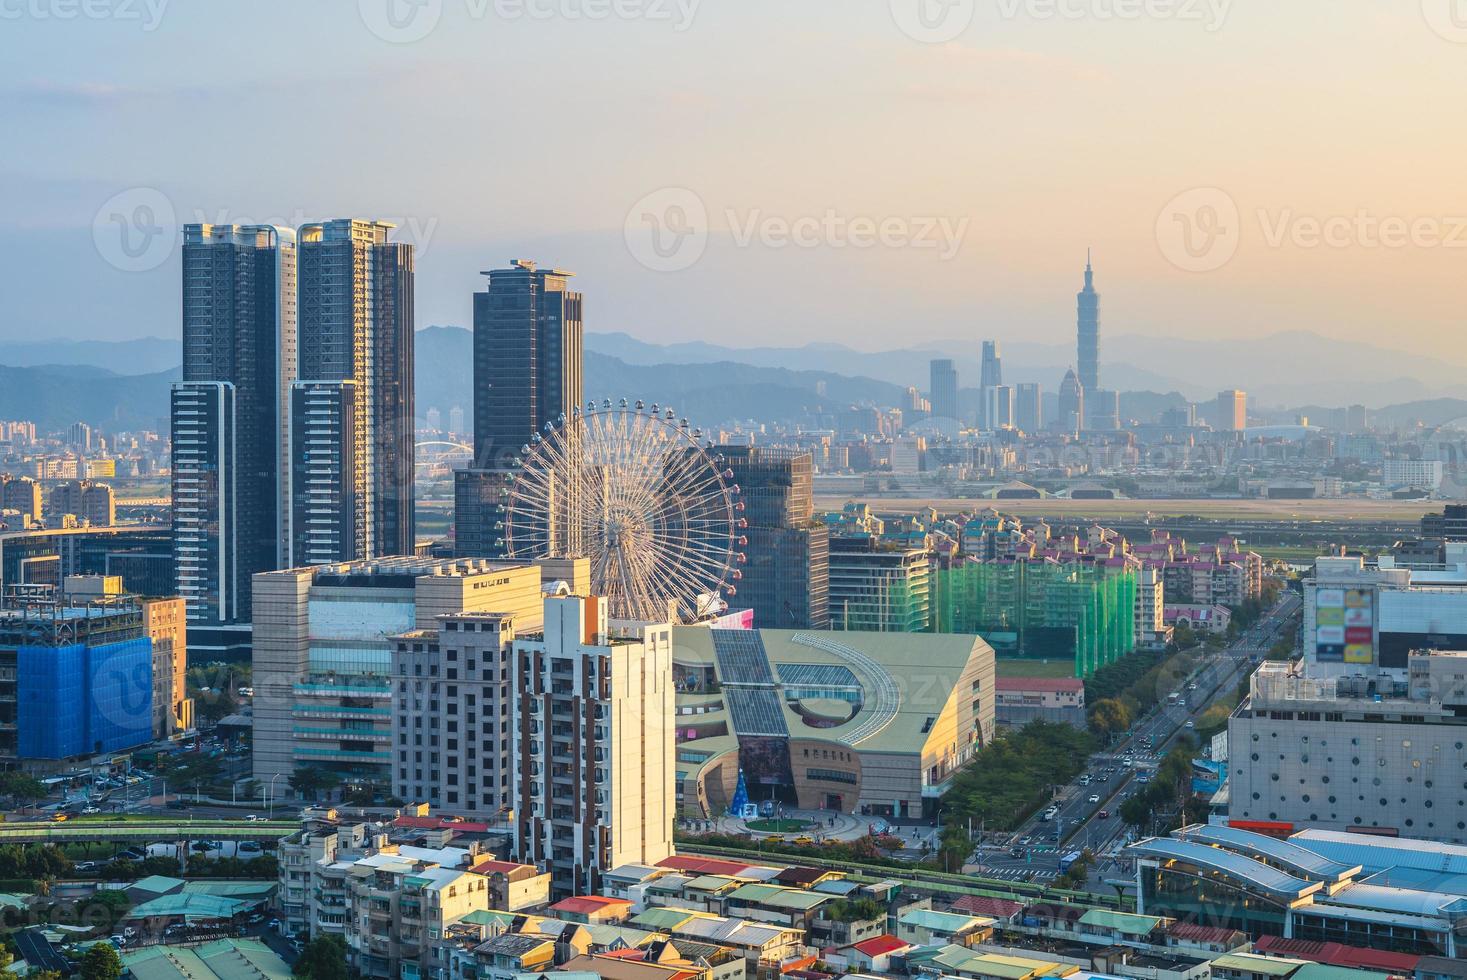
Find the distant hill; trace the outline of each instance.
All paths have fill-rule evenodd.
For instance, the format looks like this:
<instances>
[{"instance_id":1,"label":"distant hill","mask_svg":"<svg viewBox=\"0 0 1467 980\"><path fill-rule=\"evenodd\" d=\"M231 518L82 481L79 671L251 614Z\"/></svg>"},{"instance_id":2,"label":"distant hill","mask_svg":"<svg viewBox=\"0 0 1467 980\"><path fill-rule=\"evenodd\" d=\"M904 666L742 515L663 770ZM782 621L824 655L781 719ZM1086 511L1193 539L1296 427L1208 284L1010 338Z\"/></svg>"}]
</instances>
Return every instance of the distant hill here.
<instances>
[{"instance_id":1,"label":"distant hill","mask_svg":"<svg viewBox=\"0 0 1467 980\"><path fill-rule=\"evenodd\" d=\"M14 367L77 366L93 366L118 375L142 375L164 373L181 363L180 341L176 339L141 338L121 341L82 341L54 339L25 342L7 342L0 346L0 363Z\"/></svg>"},{"instance_id":2,"label":"distant hill","mask_svg":"<svg viewBox=\"0 0 1467 980\"><path fill-rule=\"evenodd\" d=\"M54 431L80 420L108 430L167 429L169 384L182 376L179 368L149 374L121 375L99 368L71 365L43 365L28 367L0 365L0 418L33 420L41 430Z\"/></svg>"}]
</instances>

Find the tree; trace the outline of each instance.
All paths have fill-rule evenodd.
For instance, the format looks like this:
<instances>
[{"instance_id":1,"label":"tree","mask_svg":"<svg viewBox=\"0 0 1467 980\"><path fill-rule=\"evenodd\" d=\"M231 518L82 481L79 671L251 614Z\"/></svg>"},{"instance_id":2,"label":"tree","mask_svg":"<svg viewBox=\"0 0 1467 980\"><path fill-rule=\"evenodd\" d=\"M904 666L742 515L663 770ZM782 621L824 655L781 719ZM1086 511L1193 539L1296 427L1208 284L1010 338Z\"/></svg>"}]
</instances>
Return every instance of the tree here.
<instances>
[{"instance_id":1,"label":"tree","mask_svg":"<svg viewBox=\"0 0 1467 980\"><path fill-rule=\"evenodd\" d=\"M82 957L80 968L80 980L119 980L123 972L123 965L116 949L110 943L100 942L93 945ZM339 980L345 980L344 974Z\"/></svg>"},{"instance_id":2,"label":"tree","mask_svg":"<svg viewBox=\"0 0 1467 980\"><path fill-rule=\"evenodd\" d=\"M17 771L8 771L0 774L0 795L11 797L17 800L38 800L46 798L49 794L47 787L37 779L23 772Z\"/></svg>"},{"instance_id":3,"label":"tree","mask_svg":"<svg viewBox=\"0 0 1467 980\"><path fill-rule=\"evenodd\" d=\"M301 796L311 799L317 799L322 791L333 789L341 785L341 780L337 775L328 770L313 766L301 765L287 778L291 789Z\"/></svg>"},{"instance_id":4,"label":"tree","mask_svg":"<svg viewBox=\"0 0 1467 980\"><path fill-rule=\"evenodd\" d=\"M111 930L133 905L125 891L111 889L99 889L77 910L88 923Z\"/></svg>"},{"instance_id":5,"label":"tree","mask_svg":"<svg viewBox=\"0 0 1467 980\"><path fill-rule=\"evenodd\" d=\"M1099 736L1107 739L1130 728L1133 721L1131 711L1124 702L1116 698L1106 698L1092 703L1089 714L1089 724L1092 731Z\"/></svg>"},{"instance_id":6,"label":"tree","mask_svg":"<svg viewBox=\"0 0 1467 980\"><path fill-rule=\"evenodd\" d=\"M348 975L345 939L339 934L322 934L311 940L305 947L294 968L295 976L312 980L347 980Z\"/></svg>"}]
</instances>

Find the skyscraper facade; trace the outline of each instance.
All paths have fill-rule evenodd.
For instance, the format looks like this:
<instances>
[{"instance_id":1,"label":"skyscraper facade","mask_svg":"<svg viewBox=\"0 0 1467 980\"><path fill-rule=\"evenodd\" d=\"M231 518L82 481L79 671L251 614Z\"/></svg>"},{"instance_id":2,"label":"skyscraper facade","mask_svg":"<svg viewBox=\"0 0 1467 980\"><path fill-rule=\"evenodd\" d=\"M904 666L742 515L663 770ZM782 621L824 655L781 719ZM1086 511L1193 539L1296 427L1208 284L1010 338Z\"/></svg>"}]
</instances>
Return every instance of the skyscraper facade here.
<instances>
[{"instance_id":1,"label":"skyscraper facade","mask_svg":"<svg viewBox=\"0 0 1467 980\"><path fill-rule=\"evenodd\" d=\"M280 567L288 555L288 393L297 371L297 244L294 230L270 226L190 224L184 227L182 285L183 379L172 386L170 410L174 553L178 594L185 599L190 625L217 625L250 621L250 575Z\"/></svg>"},{"instance_id":2,"label":"skyscraper facade","mask_svg":"<svg viewBox=\"0 0 1467 980\"><path fill-rule=\"evenodd\" d=\"M1075 370L1070 368L1064 377L1059 392L1057 425L1064 434L1076 435L1083 429L1085 420L1085 388Z\"/></svg>"},{"instance_id":3,"label":"skyscraper facade","mask_svg":"<svg viewBox=\"0 0 1467 980\"><path fill-rule=\"evenodd\" d=\"M1043 428L1042 394L1040 385L1036 383L1021 383L1015 388L1014 409L1015 428L1030 434L1039 432Z\"/></svg>"},{"instance_id":4,"label":"skyscraper facade","mask_svg":"<svg viewBox=\"0 0 1467 980\"><path fill-rule=\"evenodd\" d=\"M1239 390L1227 390L1218 393L1215 400L1214 417L1214 427L1220 431L1240 432L1247 428L1246 413L1246 393Z\"/></svg>"},{"instance_id":5,"label":"skyscraper facade","mask_svg":"<svg viewBox=\"0 0 1467 980\"><path fill-rule=\"evenodd\" d=\"M572 273L555 269L539 270L534 262L514 260L508 268L488 271L488 289L474 295L474 468L457 473L455 488L455 545L457 554L468 557L498 557L503 555L502 532L497 527L504 515L500 492L526 444L563 415L570 416L583 397L583 296L568 288Z\"/></svg>"},{"instance_id":6,"label":"skyscraper facade","mask_svg":"<svg viewBox=\"0 0 1467 980\"><path fill-rule=\"evenodd\" d=\"M982 359L981 386L985 389L1003 384L1002 369L1002 360L998 341L994 340L982 342Z\"/></svg>"},{"instance_id":7,"label":"skyscraper facade","mask_svg":"<svg viewBox=\"0 0 1467 980\"><path fill-rule=\"evenodd\" d=\"M1077 349L1078 376L1084 391L1095 391L1099 389L1099 296L1094 287L1092 266L1088 252L1084 277L1084 288L1077 294L1078 314Z\"/></svg>"},{"instance_id":8,"label":"skyscraper facade","mask_svg":"<svg viewBox=\"0 0 1467 980\"><path fill-rule=\"evenodd\" d=\"M930 362L930 397L932 418L939 419L958 420L958 375L953 361L949 359L935 359Z\"/></svg>"},{"instance_id":9,"label":"skyscraper facade","mask_svg":"<svg viewBox=\"0 0 1467 980\"><path fill-rule=\"evenodd\" d=\"M339 219L299 228L299 375L291 393L292 435L306 441L291 443L290 565L318 564L413 553L414 400L413 396L414 252L412 245L387 241L392 224L371 220ZM327 453L315 440L331 437L350 444L350 453Z\"/></svg>"},{"instance_id":10,"label":"skyscraper facade","mask_svg":"<svg viewBox=\"0 0 1467 980\"><path fill-rule=\"evenodd\" d=\"M1014 400L1014 389L1006 384L983 388L983 397L985 428L992 430L1013 428L1015 407Z\"/></svg>"},{"instance_id":11,"label":"skyscraper facade","mask_svg":"<svg viewBox=\"0 0 1467 980\"><path fill-rule=\"evenodd\" d=\"M747 559L735 604L753 610L755 625L763 628L826 629L829 625L829 528L814 519L813 494L813 461L810 453L748 446L720 446L746 509L743 515L748 522L743 550Z\"/></svg>"}]
</instances>

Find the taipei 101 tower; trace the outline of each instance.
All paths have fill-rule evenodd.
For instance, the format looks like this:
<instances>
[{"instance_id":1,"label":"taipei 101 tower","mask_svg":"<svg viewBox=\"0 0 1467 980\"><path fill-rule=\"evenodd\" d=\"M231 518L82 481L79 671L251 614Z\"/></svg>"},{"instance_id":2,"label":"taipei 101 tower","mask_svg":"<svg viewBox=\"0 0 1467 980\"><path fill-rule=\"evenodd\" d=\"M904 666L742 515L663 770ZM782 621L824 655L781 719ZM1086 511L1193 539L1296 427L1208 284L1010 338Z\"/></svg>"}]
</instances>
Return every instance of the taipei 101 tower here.
<instances>
[{"instance_id":1,"label":"taipei 101 tower","mask_svg":"<svg viewBox=\"0 0 1467 980\"><path fill-rule=\"evenodd\" d=\"M1087 249L1087 262L1084 274L1084 289L1078 293L1078 324L1077 359L1079 379L1086 393L1099 390L1098 368L1099 296L1094 287L1090 254Z\"/></svg>"}]
</instances>

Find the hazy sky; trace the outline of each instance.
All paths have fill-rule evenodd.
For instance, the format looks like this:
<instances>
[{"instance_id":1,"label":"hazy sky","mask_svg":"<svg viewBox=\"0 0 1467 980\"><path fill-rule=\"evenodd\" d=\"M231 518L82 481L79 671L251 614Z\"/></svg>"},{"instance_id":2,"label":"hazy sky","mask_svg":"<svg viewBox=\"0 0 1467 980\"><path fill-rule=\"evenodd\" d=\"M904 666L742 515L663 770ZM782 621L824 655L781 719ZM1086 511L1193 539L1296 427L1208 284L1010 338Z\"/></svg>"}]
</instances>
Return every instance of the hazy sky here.
<instances>
[{"instance_id":1,"label":"hazy sky","mask_svg":"<svg viewBox=\"0 0 1467 980\"><path fill-rule=\"evenodd\" d=\"M1247 337L1294 328L1426 351L1460 341L1467 252L1467 201L1460 94L1467 89L1467 9L1455 21L1445 0L508 0L0 0L4 309L0 338L177 336L177 227L188 220L297 222L346 215L398 220L403 238L419 243L418 325L467 322L479 271L521 256L575 270L587 295L587 326L656 340L703 339L733 344L841 341L869 349L953 336L1069 342L1086 246L1095 247L1105 332Z\"/></svg>"}]
</instances>

